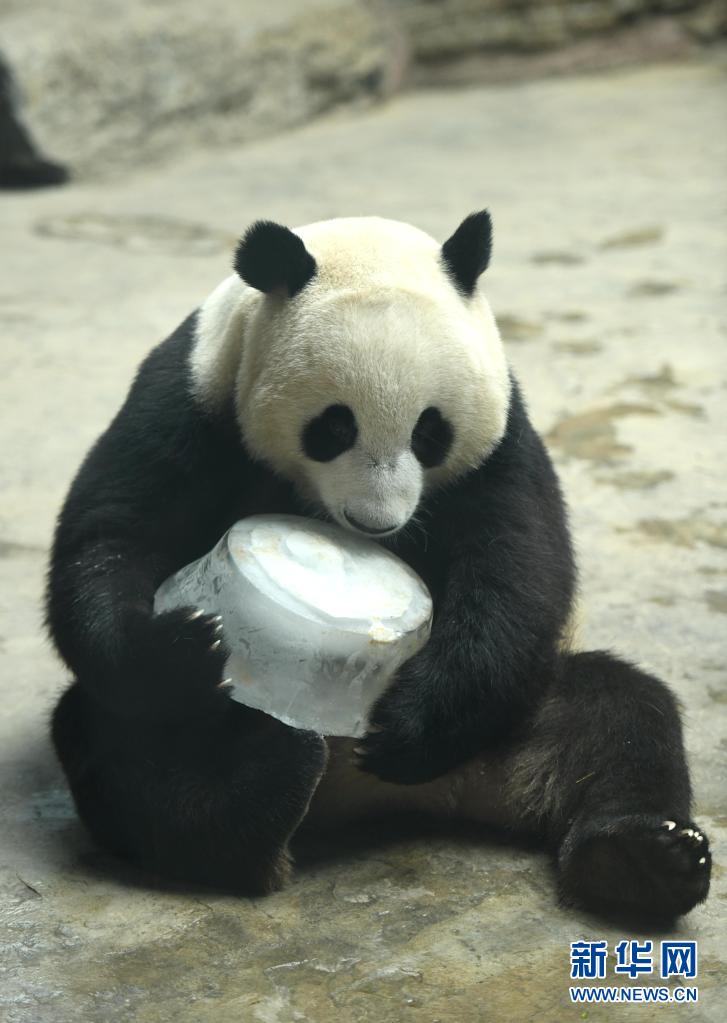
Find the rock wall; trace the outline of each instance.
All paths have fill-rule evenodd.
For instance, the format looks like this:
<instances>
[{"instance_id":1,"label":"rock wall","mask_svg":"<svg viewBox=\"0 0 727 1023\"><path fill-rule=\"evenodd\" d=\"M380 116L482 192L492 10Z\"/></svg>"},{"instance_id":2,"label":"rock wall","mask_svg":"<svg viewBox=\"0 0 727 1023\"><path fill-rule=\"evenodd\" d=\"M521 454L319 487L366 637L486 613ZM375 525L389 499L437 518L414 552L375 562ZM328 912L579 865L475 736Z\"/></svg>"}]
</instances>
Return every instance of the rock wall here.
<instances>
[{"instance_id":1,"label":"rock wall","mask_svg":"<svg viewBox=\"0 0 727 1023\"><path fill-rule=\"evenodd\" d=\"M372 103L407 83L435 82L434 65L477 54L520 54L527 65L535 53L563 53L569 45L660 16L696 39L710 39L727 30L727 0L403 0L248 0L236 5L226 0L206 0L204 5L185 0L77 0L70 6L45 0L6 0L0 15L0 49L17 79L25 119L45 151L71 165L76 176L113 174L191 146L225 144L256 138L302 124L341 105ZM517 77L592 67L592 55L585 52L580 60L555 68L519 65L506 74ZM637 61L644 47L637 41L620 62ZM656 56L674 56L662 48Z\"/></svg>"},{"instance_id":2,"label":"rock wall","mask_svg":"<svg viewBox=\"0 0 727 1023\"><path fill-rule=\"evenodd\" d=\"M378 98L398 88L404 63L402 41L395 22L383 7L355 0L249 0L237 6L225 0L205 0L204 6L184 0L76 0L73 5L60 5L44 0L11 6L0 17L0 47L16 78L26 118L43 147L73 166L78 174L101 172L105 174L166 155L173 148L249 140L304 123L339 105Z\"/></svg>"},{"instance_id":3,"label":"rock wall","mask_svg":"<svg viewBox=\"0 0 727 1023\"><path fill-rule=\"evenodd\" d=\"M727 32L727 0L388 0L388 5L396 15L411 43L415 57L422 61L467 54L477 50L535 52L565 45L595 33L610 31L638 20L660 15L670 15L679 19L689 33L704 41Z\"/></svg>"}]
</instances>

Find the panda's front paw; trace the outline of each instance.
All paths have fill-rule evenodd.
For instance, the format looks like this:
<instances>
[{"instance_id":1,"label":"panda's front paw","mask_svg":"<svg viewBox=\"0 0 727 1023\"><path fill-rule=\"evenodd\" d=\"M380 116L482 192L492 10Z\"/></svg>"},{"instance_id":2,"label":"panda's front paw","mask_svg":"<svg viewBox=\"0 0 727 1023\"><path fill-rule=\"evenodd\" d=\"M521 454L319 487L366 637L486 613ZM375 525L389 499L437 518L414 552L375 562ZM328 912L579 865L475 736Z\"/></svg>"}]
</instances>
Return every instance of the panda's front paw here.
<instances>
[{"instance_id":1,"label":"panda's front paw","mask_svg":"<svg viewBox=\"0 0 727 1023\"><path fill-rule=\"evenodd\" d=\"M221 617L192 607L185 607L164 612L145 621L133 634L132 670L134 677L131 681L137 691L140 712L184 715L219 708L229 697L229 690L222 675L229 652L225 644Z\"/></svg>"},{"instance_id":2,"label":"panda's front paw","mask_svg":"<svg viewBox=\"0 0 727 1023\"><path fill-rule=\"evenodd\" d=\"M359 769L375 775L383 781L404 784L418 784L428 781L437 776L438 772L433 770L425 754L411 745L404 745L401 741L401 737L389 732L369 731L360 742L355 751Z\"/></svg>"},{"instance_id":3,"label":"panda's front paw","mask_svg":"<svg viewBox=\"0 0 727 1023\"><path fill-rule=\"evenodd\" d=\"M403 784L420 784L437 778L455 764L457 757L446 742L444 732L422 707L421 697L409 698L408 686L397 683L379 699L372 712L368 731L356 747L357 763L361 770L371 773L384 781Z\"/></svg>"}]
</instances>

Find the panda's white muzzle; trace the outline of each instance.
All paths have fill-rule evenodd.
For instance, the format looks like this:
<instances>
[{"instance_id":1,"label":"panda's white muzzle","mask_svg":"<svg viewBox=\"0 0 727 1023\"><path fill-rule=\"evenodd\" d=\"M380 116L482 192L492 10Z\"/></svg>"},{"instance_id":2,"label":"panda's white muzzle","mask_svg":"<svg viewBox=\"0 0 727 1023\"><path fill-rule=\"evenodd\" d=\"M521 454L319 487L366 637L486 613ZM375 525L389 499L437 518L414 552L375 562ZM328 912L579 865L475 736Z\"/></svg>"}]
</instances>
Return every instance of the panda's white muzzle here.
<instances>
[{"instance_id":1,"label":"panda's white muzzle","mask_svg":"<svg viewBox=\"0 0 727 1023\"><path fill-rule=\"evenodd\" d=\"M381 528L366 525L355 518L344 508L343 513L345 519L354 529L372 535L383 535L394 531L400 527L396 524Z\"/></svg>"},{"instance_id":2,"label":"panda's white muzzle","mask_svg":"<svg viewBox=\"0 0 727 1023\"><path fill-rule=\"evenodd\" d=\"M423 480L421 467L410 448L385 458L376 457L353 448L330 463L321 466L316 474L316 484L320 498L328 511L339 524L369 536L382 536L391 534L402 528L412 516L420 500Z\"/></svg>"}]
</instances>

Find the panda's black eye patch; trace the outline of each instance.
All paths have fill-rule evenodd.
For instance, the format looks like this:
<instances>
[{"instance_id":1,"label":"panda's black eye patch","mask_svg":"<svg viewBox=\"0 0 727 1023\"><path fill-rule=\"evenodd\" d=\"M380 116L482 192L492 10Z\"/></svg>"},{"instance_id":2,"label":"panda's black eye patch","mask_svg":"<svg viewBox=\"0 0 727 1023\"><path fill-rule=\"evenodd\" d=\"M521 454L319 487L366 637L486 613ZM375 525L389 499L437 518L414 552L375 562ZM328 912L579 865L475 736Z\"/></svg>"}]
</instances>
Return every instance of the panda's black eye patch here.
<instances>
[{"instance_id":1,"label":"panda's black eye patch","mask_svg":"<svg viewBox=\"0 0 727 1023\"><path fill-rule=\"evenodd\" d=\"M430 406L421 413L412 434L411 445L413 452L423 467L430 468L437 466L443 463L451 447L454 435L452 427L436 407Z\"/></svg>"},{"instance_id":2,"label":"panda's black eye patch","mask_svg":"<svg viewBox=\"0 0 727 1023\"><path fill-rule=\"evenodd\" d=\"M329 462L354 445L357 435L357 427L354 414L347 405L336 404L328 407L319 415L306 424L302 434L302 447L307 457L319 462Z\"/></svg>"}]
</instances>

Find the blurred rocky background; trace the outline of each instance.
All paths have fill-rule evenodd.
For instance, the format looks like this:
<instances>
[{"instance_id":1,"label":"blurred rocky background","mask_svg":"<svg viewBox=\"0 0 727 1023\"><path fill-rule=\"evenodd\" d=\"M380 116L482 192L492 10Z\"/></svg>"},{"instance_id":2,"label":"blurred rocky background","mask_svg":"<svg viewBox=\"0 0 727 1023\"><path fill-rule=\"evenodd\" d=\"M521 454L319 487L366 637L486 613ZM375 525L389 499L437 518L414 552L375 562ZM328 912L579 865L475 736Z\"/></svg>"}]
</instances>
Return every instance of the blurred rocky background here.
<instances>
[{"instance_id":1,"label":"blurred rocky background","mask_svg":"<svg viewBox=\"0 0 727 1023\"><path fill-rule=\"evenodd\" d=\"M727 0L274 0L204 0L79 0L61 5L50 0L6 0L0 9L0 49L14 73L25 116L42 145L74 168L75 175L105 175L195 144L220 144L249 140L300 124L329 110L372 102L412 86L498 80L612 67L629 63L688 56L727 33Z\"/></svg>"}]
</instances>

